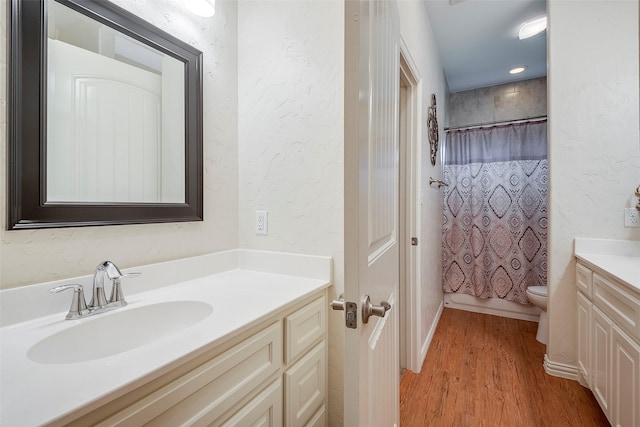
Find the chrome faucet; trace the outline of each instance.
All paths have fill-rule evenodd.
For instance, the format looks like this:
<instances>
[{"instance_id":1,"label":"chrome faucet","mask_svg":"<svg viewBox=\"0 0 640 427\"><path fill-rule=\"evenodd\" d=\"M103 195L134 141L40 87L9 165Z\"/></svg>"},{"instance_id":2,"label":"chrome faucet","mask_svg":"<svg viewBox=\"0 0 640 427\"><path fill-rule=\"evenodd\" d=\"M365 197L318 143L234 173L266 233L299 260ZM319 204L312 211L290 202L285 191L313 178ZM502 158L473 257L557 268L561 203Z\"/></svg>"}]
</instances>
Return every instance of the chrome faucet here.
<instances>
[{"instance_id":1,"label":"chrome faucet","mask_svg":"<svg viewBox=\"0 0 640 427\"><path fill-rule=\"evenodd\" d=\"M93 285L92 298L88 306L89 309L101 309L108 305L104 290L104 279L105 275L112 281L117 279L119 285L119 279L124 276L116 266L110 261L104 261L96 267L93 280ZM125 301L123 305L127 305Z\"/></svg>"},{"instance_id":2,"label":"chrome faucet","mask_svg":"<svg viewBox=\"0 0 640 427\"><path fill-rule=\"evenodd\" d=\"M133 278L137 277L142 273L132 273L124 274L119 270L115 264L110 261L104 261L96 267L93 279L92 299L88 305L86 304L82 285L77 284L60 286L50 289L49 292L56 293L68 289L74 289L74 296L70 310L65 319L77 319L101 313L126 306L127 302L124 298L121 286L121 279L127 277ZM105 274L112 282L112 290L109 300L106 299L104 288L104 282Z\"/></svg>"}]
</instances>

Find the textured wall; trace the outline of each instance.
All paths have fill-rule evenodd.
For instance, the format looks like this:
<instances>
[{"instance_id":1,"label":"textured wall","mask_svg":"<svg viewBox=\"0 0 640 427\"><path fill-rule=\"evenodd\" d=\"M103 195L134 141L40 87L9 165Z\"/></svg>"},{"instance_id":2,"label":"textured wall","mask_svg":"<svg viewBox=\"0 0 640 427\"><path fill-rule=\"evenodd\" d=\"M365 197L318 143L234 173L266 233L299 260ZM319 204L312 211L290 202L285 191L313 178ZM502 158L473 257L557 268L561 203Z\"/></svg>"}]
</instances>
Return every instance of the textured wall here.
<instances>
[{"instance_id":1,"label":"textured wall","mask_svg":"<svg viewBox=\"0 0 640 427\"><path fill-rule=\"evenodd\" d=\"M447 109L445 93L446 87L444 74L424 2L420 1L398 1L401 34L419 74L422 94L421 129L419 139L425 142L422 147L422 165L420 189L422 202L420 224L421 272L419 296L421 301L420 314L421 344L424 345L429 332L434 325L435 317L442 302L441 229L443 208L442 191L428 185L429 177L442 178L442 168L439 151L435 167L431 165L429 147L427 140L428 132L426 128L428 108L431 102L431 94L436 94L438 118L440 133L440 141L444 140L443 125Z\"/></svg>"},{"instance_id":2,"label":"textured wall","mask_svg":"<svg viewBox=\"0 0 640 427\"><path fill-rule=\"evenodd\" d=\"M113 1L168 32L204 51L204 151L205 155L204 222L154 225L136 225L24 231L6 231L6 185L0 186L0 216L2 223L0 254L0 287L6 288L86 274L93 271L100 260L111 259L122 268L217 251L237 247L237 126L236 1L217 1L217 14L211 18L199 18L184 9L182 3L171 0L117 0ZM6 138L7 60L6 37L8 33L7 2L2 0L0 4L0 78L0 173L6 179Z\"/></svg>"},{"instance_id":3,"label":"textured wall","mask_svg":"<svg viewBox=\"0 0 640 427\"><path fill-rule=\"evenodd\" d=\"M481 124L517 120L547 115L547 90L546 77L534 79L460 92L450 94L449 113L449 127L461 127Z\"/></svg>"},{"instance_id":4,"label":"textured wall","mask_svg":"<svg viewBox=\"0 0 640 427\"><path fill-rule=\"evenodd\" d=\"M634 189L640 182L638 28L638 2L634 0L575 2L552 0L548 4L549 23L549 154L550 172L549 301L550 336L547 354L552 362L574 365L576 360L576 307L575 264L572 256L574 237L585 237L640 240L640 229L624 228L623 209L628 206Z\"/></svg>"},{"instance_id":5,"label":"textured wall","mask_svg":"<svg viewBox=\"0 0 640 427\"><path fill-rule=\"evenodd\" d=\"M339 1L249 1L238 3L238 83L240 247L246 248L333 256L334 261L334 297L343 290L343 166L344 4ZM329 315L329 425L341 425L343 408L343 356L344 326L341 315ZM255 235L255 210L268 210L268 236Z\"/></svg>"}]
</instances>

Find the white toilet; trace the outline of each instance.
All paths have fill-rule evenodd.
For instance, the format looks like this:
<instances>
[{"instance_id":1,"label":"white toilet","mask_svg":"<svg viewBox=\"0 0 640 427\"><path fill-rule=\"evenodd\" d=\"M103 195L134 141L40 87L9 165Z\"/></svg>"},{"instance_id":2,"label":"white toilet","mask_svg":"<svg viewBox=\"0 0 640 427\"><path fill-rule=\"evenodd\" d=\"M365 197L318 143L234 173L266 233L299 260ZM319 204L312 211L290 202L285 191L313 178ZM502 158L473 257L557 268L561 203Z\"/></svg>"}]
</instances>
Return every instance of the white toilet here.
<instances>
[{"instance_id":1,"label":"white toilet","mask_svg":"<svg viewBox=\"0 0 640 427\"><path fill-rule=\"evenodd\" d=\"M529 300L536 306L541 309L536 338L538 341L546 345L548 342L548 329L547 306L547 286L532 286L527 288L526 293Z\"/></svg>"}]
</instances>

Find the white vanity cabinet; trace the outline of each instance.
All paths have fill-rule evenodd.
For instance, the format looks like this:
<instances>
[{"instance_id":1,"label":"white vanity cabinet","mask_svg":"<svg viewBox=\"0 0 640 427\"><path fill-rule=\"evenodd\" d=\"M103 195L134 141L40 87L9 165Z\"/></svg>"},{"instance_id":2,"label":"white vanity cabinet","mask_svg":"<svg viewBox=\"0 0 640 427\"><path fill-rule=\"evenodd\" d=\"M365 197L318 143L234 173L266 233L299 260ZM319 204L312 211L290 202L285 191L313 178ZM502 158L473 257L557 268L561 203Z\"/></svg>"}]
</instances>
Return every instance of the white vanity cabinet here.
<instances>
[{"instance_id":1,"label":"white vanity cabinet","mask_svg":"<svg viewBox=\"0 0 640 427\"><path fill-rule=\"evenodd\" d=\"M612 425L624 427L640 427L640 291L616 280L604 271L578 262L576 266L576 284L578 288L578 369L584 381L589 387Z\"/></svg>"},{"instance_id":2,"label":"white vanity cabinet","mask_svg":"<svg viewBox=\"0 0 640 427\"><path fill-rule=\"evenodd\" d=\"M209 349L128 393L87 414L80 415L71 425L126 426L138 425L161 426L271 426L275 427L326 426L327 349L326 340L326 325L327 299L325 290L283 310L216 347Z\"/></svg>"}]
</instances>

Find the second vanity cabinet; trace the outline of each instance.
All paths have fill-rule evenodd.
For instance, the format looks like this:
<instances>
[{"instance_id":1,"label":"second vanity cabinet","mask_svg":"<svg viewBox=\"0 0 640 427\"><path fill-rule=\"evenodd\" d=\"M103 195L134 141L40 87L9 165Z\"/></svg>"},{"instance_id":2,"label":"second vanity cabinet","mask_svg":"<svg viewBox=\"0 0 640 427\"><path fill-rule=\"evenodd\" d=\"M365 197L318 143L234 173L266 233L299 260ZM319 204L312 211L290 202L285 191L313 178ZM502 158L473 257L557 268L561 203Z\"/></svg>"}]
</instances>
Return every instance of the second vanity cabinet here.
<instances>
[{"instance_id":1,"label":"second vanity cabinet","mask_svg":"<svg viewBox=\"0 0 640 427\"><path fill-rule=\"evenodd\" d=\"M612 425L626 427L640 427L640 293L617 281L605 272L591 268L578 262L576 266L576 284L578 289L578 369L584 381L589 387Z\"/></svg>"},{"instance_id":2,"label":"second vanity cabinet","mask_svg":"<svg viewBox=\"0 0 640 427\"><path fill-rule=\"evenodd\" d=\"M69 425L129 426L133 425L172 426L190 425L199 426L211 425L216 426L327 426L326 395L327 373L326 315L327 305L324 290L272 316L267 320L190 360L136 389L87 414L82 414Z\"/></svg>"}]
</instances>

